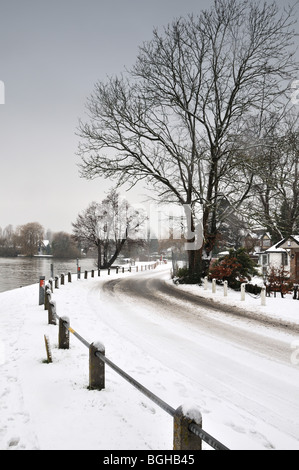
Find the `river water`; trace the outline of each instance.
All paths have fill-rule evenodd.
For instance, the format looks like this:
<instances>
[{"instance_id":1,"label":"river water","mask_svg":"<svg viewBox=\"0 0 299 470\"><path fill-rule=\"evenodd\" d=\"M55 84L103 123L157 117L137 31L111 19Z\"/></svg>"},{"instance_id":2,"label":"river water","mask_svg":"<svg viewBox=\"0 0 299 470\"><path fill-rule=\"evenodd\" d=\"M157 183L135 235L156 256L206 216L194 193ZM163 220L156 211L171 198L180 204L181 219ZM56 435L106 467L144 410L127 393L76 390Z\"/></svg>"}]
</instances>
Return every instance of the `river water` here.
<instances>
[{"instance_id":1,"label":"river water","mask_svg":"<svg viewBox=\"0 0 299 470\"><path fill-rule=\"evenodd\" d=\"M0 292L2 292L38 283L40 276L45 276L47 281L51 276L51 264L53 264L54 276L59 276L63 273L67 274L68 272L75 273L77 272L77 259L65 260L50 258L40 258L36 257L32 258L19 257L13 258L0 258ZM92 269L96 270L96 263L94 259L86 258L79 260L79 266L81 266L81 278L85 270L91 271Z\"/></svg>"}]
</instances>

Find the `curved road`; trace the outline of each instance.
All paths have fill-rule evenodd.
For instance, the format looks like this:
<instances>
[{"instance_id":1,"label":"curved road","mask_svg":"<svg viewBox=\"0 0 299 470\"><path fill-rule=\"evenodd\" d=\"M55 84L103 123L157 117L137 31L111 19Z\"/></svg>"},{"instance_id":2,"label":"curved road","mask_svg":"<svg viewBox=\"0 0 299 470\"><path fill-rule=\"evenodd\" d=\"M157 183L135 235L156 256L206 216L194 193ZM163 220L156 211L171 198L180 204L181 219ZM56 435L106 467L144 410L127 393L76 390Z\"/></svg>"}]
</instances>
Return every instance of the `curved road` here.
<instances>
[{"instance_id":1,"label":"curved road","mask_svg":"<svg viewBox=\"0 0 299 470\"><path fill-rule=\"evenodd\" d=\"M102 286L105 294L118 299L124 298L137 299L144 305L150 306L158 313L160 312L172 319L182 320L191 326L203 331L212 331L214 335L228 340L244 347L245 346L272 359L277 359L289 363L291 354L290 341L298 339L299 333L299 325L293 324L286 321L277 320L251 312L247 312L242 309L225 305L220 306L219 304L202 297L181 290L175 286L165 282L160 273L146 274L137 277L109 280ZM261 333L270 329L289 336L287 343L277 338L264 336L261 342ZM259 330L259 334L254 330L257 326ZM230 324L234 321L234 329ZM253 330L248 328L249 324ZM246 323L246 329L243 328Z\"/></svg>"},{"instance_id":2,"label":"curved road","mask_svg":"<svg viewBox=\"0 0 299 470\"><path fill-rule=\"evenodd\" d=\"M218 397L230 407L234 407L242 414L246 414L268 429L262 439L266 442L265 447L272 448L271 433L282 434L281 448L299 448L299 366L291 363L291 341L298 340L299 328L286 322L274 322L262 316L231 307L220 308L219 304L186 292L164 281L170 276L166 271L159 270L101 282L101 298L108 304L118 306L111 316L104 315L103 319L108 325L160 361L165 365L193 381L200 390L204 390ZM256 430L246 431L246 426L239 433L255 434ZM256 424L257 430L261 426Z\"/></svg>"}]
</instances>

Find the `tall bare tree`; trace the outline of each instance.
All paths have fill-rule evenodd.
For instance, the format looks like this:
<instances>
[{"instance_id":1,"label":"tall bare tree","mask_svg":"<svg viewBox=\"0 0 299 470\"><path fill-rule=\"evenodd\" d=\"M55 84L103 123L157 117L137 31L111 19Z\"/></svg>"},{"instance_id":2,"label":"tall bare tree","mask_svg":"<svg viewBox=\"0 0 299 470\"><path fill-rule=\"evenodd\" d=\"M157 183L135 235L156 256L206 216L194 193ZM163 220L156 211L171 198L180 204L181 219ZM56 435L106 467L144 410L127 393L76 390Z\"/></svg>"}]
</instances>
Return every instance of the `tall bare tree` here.
<instances>
[{"instance_id":1,"label":"tall bare tree","mask_svg":"<svg viewBox=\"0 0 299 470\"><path fill-rule=\"evenodd\" d=\"M191 211L190 230L195 233L197 219L202 221L206 252L210 253L217 235L217 218L219 203L226 199L229 204L239 205L247 198L254 176L245 172L247 179L241 178L239 173L240 157L233 135L238 134L241 125L253 111L278 106L293 79L295 69L293 44L294 32L293 7L281 12L277 3L263 3L244 0L215 0L213 7L197 17L180 18L169 25L160 33L155 30L151 41L143 44L133 68L122 76L110 78L107 82L98 82L87 104L89 120L80 123L79 133L81 137L79 152L81 159L81 176L88 178L102 176L116 179L119 185L128 182L134 185L137 181L145 180L153 186L159 200L177 202ZM190 274L197 270L197 260L201 258L202 251L189 250Z\"/></svg>"},{"instance_id":2,"label":"tall bare tree","mask_svg":"<svg viewBox=\"0 0 299 470\"><path fill-rule=\"evenodd\" d=\"M276 113L271 113L264 117L263 121L262 132L258 129L258 121L248 123L252 133L250 142L255 144L248 147L246 154L250 156L248 165L254 174L252 189L250 193L250 197L244 206L250 220L255 224L263 227L272 234L273 243L278 241L282 238L296 233L299 228L299 115L289 110L289 113L282 117Z\"/></svg>"}]
</instances>

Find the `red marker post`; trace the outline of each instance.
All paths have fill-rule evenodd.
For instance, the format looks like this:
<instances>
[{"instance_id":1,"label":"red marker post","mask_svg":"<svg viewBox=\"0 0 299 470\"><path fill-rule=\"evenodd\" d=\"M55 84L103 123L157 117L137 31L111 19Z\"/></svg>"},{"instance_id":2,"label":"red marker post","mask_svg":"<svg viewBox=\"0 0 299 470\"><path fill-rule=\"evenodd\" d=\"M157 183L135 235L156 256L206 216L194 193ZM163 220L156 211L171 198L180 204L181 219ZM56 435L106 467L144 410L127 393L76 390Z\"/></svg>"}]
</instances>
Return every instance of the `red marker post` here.
<instances>
[{"instance_id":1,"label":"red marker post","mask_svg":"<svg viewBox=\"0 0 299 470\"><path fill-rule=\"evenodd\" d=\"M39 305L43 305L44 304L45 294L45 276L41 276L40 278L39 285Z\"/></svg>"}]
</instances>

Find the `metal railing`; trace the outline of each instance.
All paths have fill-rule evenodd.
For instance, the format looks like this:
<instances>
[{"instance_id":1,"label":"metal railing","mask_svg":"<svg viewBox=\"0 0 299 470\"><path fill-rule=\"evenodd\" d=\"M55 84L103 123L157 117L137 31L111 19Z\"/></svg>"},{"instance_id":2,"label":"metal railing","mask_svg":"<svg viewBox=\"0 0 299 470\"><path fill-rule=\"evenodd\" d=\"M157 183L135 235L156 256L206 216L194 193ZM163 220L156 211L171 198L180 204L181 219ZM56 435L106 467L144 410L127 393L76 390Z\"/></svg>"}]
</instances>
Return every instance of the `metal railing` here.
<instances>
[{"instance_id":1,"label":"metal railing","mask_svg":"<svg viewBox=\"0 0 299 470\"><path fill-rule=\"evenodd\" d=\"M102 364L106 364L119 375L171 416L175 419L180 408L176 410L128 374L109 359L105 354L104 348L97 348L94 343L90 343L85 339L70 326L70 320L66 317L60 317L56 311L56 303L51 300L52 289L50 284L47 284L45 288L45 307L47 304L48 314L48 322L56 325L56 318L59 322L59 349L69 349L69 333L73 334L83 345L87 347L90 351L95 348L93 355L95 355ZM228 448L212 436L202 429L202 427L190 419L185 416L185 426L187 426L189 432L196 436L203 441L216 450L229 450ZM101 384L98 389L100 390L105 387L105 377L100 378ZM187 446L181 450L193 450Z\"/></svg>"}]
</instances>

